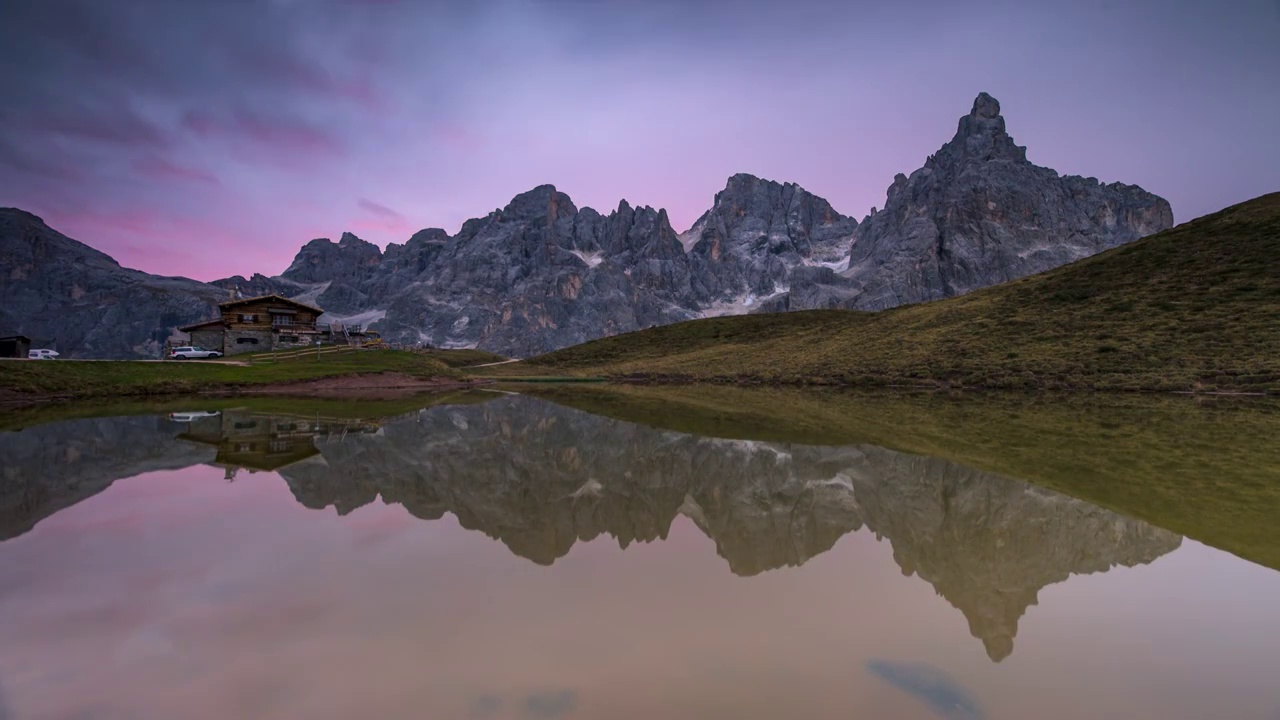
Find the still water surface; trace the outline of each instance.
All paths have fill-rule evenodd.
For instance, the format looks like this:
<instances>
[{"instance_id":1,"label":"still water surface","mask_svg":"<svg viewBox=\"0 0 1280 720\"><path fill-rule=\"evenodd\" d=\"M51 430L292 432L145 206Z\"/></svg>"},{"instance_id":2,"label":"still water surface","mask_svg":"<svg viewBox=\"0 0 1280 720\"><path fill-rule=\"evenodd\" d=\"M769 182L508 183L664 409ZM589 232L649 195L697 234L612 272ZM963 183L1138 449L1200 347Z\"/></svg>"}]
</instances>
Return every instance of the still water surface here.
<instances>
[{"instance_id":1,"label":"still water surface","mask_svg":"<svg viewBox=\"0 0 1280 720\"><path fill-rule=\"evenodd\" d=\"M836 447L702 437L610 419L526 397L496 396L489 402L438 406L379 421L351 422L230 410L195 419L145 416L75 420L0 434L0 720L167 718L691 719L696 718L1280 718L1280 573L1153 526L1038 487L943 460L866 445Z\"/></svg>"}]
</instances>

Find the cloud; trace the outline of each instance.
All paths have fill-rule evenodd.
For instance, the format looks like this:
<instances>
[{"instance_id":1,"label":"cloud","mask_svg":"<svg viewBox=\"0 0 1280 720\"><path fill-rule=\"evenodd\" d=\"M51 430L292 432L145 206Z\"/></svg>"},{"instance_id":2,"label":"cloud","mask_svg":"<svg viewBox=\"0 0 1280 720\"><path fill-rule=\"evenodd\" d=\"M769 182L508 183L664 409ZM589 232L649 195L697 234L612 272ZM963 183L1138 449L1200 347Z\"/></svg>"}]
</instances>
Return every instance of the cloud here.
<instances>
[{"instance_id":1,"label":"cloud","mask_svg":"<svg viewBox=\"0 0 1280 720\"><path fill-rule=\"evenodd\" d=\"M940 717L946 720L982 720L985 716L970 693L937 668L923 663L907 663L873 659L867 662L866 671L883 679L895 687L921 700Z\"/></svg>"},{"instance_id":2,"label":"cloud","mask_svg":"<svg viewBox=\"0 0 1280 720\"><path fill-rule=\"evenodd\" d=\"M567 717L576 709L578 702L578 695L576 691L566 689L529 695L524 702L524 713L526 717L542 720L551 720Z\"/></svg>"},{"instance_id":3,"label":"cloud","mask_svg":"<svg viewBox=\"0 0 1280 720\"><path fill-rule=\"evenodd\" d=\"M374 215L387 220L404 221L404 216L397 212L385 206L365 198L359 198L358 203L359 207Z\"/></svg>"},{"instance_id":4,"label":"cloud","mask_svg":"<svg viewBox=\"0 0 1280 720\"><path fill-rule=\"evenodd\" d=\"M134 169L142 175L159 180L175 180L211 184L216 185L220 184L217 178L212 174L202 170L177 164L166 159L154 156L140 159L134 163Z\"/></svg>"},{"instance_id":5,"label":"cloud","mask_svg":"<svg viewBox=\"0 0 1280 720\"><path fill-rule=\"evenodd\" d=\"M475 698L470 704L468 711L468 718L471 720L488 720L497 716L503 706L504 702L502 698L494 694L486 693Z\"/></svg>"},{"instance_id":6,"label":"cloud","mask_svg":"<svg viewBox=\"0 0 1280 720\"><path fill-rule=\"evenodd\" d=\"M159 0L6 0L0 30L0 203L32 209L64 207L92 213L164 211L244 239L272 259L240 272L286 267L302 241L357 226L398 241L407 227L444 227L450 231L536 185L553 182L581 207L614 208L620 199L666 208L679 231L690 225L734 172L799 183L851 216L883 204L884 189L896 172L910 172L949 138L978 90L991 90L1003 103L1013 133L1037 161L1067 172L1137 183L1170 199L1179 217L1191 217L1273 189L1280 181L1280 147L1270 140L1280 119L1280 95L1260 93L1278 59L1275 12L1247 2L1211 12L1180 2L1178 14L1141 0L1105 9L1095 4L942 3L738 2L515 0L487 3L369 0L227 0L223 2L166 2ZM1170 21L1135 38L1126 33L1155 11ZM351 198L383 198L400 218L352 204ZM89 231L81 239L111 254L116 243ZM146 266L152 271L202 273L204 269ZM885 71L883 57L901 58Z\"/></svg>"},{"instance_id":7,"label":"cloud","mask_svg":"<svg viewBox=\"0 0 1280 720\"><path fill-rule=\"evenodd\" d=\"M197 136L209 140L224 141L234 146L256 145L255 150L267 150L285 155L312 157L316 154L339 155L344 154L344 145L334 134L303 121L291 118L265 116L250 111L238 110L216 114L208 111L192 110L185 114L181 123L183 128Z\"/></svg>"}]
</instances>

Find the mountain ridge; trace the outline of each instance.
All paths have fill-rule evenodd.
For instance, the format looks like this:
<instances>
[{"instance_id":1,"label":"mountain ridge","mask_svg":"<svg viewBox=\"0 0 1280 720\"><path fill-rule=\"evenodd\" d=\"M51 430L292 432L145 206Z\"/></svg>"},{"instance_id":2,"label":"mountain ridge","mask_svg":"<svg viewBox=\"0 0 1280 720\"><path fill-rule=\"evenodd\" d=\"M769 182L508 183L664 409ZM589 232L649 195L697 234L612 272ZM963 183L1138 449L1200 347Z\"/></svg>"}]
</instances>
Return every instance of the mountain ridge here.
<instances>
[{"instance_id":1,"label":"mountain ridge","mask_svg":"<svg viewBox=\"0 0 1280 720\"><path fill-rule=\"evenodd\" d=\"M583 373L595 376L795 384L877 384L975 387L1243 392L1280 392L1280 277L1272 269L1280 249L1280 191L1046 272L934 302L909 304L881 312L815 310L789 314L711 318L607 338L497 369L504 373Z\"/></svg>"},{"instance_id":2,"label":"mountain ridge","mask_svg":"<svg viewBox=\"0 0 1280 720\"><path fill-rule=\"evenodd\" d=\"M122 326L122 339L107 346L79 341L79 335L22 321L38 302L26 296L18 312L0 318L0 330L56 339L67 355L154 356L160 341L219 296L280 294L323 306L327 320L372 326L394 343L452 348L473 347L515 357L532 356L601 337L702 317L820 308L880 309L956 295L1048 269L1171 226L1173 217L1168 202L1135 186L1099 183L1032 165L1007 132L998 101L983 92L958 124L956 135L910 176L899 173L889 187L885 208L858 221L795 183L780 183L743 173L730 176L709 207L686 232L676 233L665 210L621 200L608 215L576 204L552 184L538 185L484 216L466 221L456 234L429 227L383 249L350 233L308 241L280 275L235 276L173 288L200 301L178 301L184 310L138 322L151 328Z\"/></svg>"}]
</instances>

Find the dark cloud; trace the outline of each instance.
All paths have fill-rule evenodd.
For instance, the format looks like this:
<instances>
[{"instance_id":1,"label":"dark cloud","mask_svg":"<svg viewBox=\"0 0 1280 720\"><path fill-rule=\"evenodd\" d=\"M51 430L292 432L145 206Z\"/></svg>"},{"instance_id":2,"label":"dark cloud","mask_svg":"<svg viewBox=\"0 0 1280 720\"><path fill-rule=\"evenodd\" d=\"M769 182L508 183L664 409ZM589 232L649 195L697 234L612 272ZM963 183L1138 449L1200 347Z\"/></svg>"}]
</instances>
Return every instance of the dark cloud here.
<instances>
[{"instance_id":1,"label":"dark cloud","mask_svg":"<svg viewBox=\"0 0 1280 720\"><path fill-rule=\"evenodd\" d=\"M151 178L164 181L185 181L216 185L220 184L219 180L213 174L196 168L179 165L162 157L155 156L142 158L135 162L133 168L138 174Z\"/></svg>"},{"instance_id":2,"label":"dark cloud","mask_svg":"<svg viewBox=\"0 0 1280 720\"><path fill-rule=\"evenodd\" d=\"M455 227L536 185L554 181L581 206L616 208L619 199L666 208L680 231L702 212L730 174L745 171L801 184L852 216L882 204L886 185L896 172L909 172L948 138L978 90L991 90L1003 102L1014 137L1029 146L1032 159L1065 172L1136 183L1169 198L1179 219L1193 217L1277 188L1280 156L1272 137L1280 118L1280 97L1269 90L1280 67L1279 21L1273 0L1209 5L1188 0L1038 4L1002 0L854 3L835 0L645 0L502 0L498 2L344 0L3 0L0 33L0 205L17 205L46 216L85 219L72 235L103 248L174 243L172 228L202 228L191 253L208 253L207 278L266 269L215 265L269 252L269 265L287 265L300 241L358 226L375 242L404 241L411 227ZM158 219L144 228L91 225L86 219L145 216ZM244 241L239 253L213 252L207 233ZM350 200L375 197L394 217ZM190 268L149 266L160 272L203 272Z\"/></svg>"},{"instance_id":3,"label":"dark cloud","mask_svg":"<svg viewBox=\"0 0 1280 720\"><path fill-rule=\"evenodd\" d=\"M366 211L383 219L395 221L404 221L404 216L392 209L370 200L361 197L358 201L359 207Z\"/></svg>"},{"instance_id":4,"label":"dark cloud","mask_svg":"<svg viewBox=\"0 0 1280 720\"><path fill-rule=\"evenodd\" d=\"M971 693L935 667L922 663L908 663L874 659L867 662L866 668L869 673L883 679L895 687L919 699L929 706L937 715L945 720L982 720L986 716L979 708Z\"/></svg>"},{"instance_id":5,"label":"dark cloud","mask_svg":"<svg viewBox=\"0 0 1280 720\"><path fill-rule=\"evenodd\" d=\"M468 708L468 716L469 720L489 720L496 717L501 710L504 704L503 699L499 696L489 693L485 693L473 699Z\"/></svg>"},{"instance_id":6,"label":"dark cloud","mask_svg":"<svg viewBox=\"0 0 1280 720\"><path fill-rule=\"evenodd\" d=\"M527 697L524 702L524 712L526 717L542 720L553 720L570 716L576 708L578 703L578 695L576 691L565 689L534 694Z\"/></svg>"}]
</instances>

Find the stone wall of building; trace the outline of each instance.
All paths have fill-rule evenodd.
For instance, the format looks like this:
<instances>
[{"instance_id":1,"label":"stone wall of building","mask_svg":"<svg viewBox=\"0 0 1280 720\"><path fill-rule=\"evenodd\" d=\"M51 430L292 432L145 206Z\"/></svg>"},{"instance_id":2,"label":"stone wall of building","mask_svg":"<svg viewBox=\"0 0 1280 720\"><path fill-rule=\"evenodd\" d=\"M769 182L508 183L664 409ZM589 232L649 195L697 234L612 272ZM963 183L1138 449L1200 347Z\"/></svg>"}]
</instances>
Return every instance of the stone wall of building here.
<instances>
[{"instance_id":1,"label":"stone wall of building","mask_svg":"<svg viewBox=\"0 0 1280 720\"><path fill-rule=\"evenodd\" d=\"M239 354L269 351L273 349L273 333L269 330L254 330L232 329L225 332L225 341L224 354L228 356Z\"/></svg>"},{"instance_id":2,"label":"stone wall of building","mask_svg":"<svg viewBox=\"0 0 1280 720\"><path fill-rule=\"evenodd\" d=\"M223 346L224 342L224 331L222 327L216 328L194 330L189 333L191 345L210 350L216 350L225 354L227 353Z\"/></svg>"},{"instance_id":3,"label":"stone wall of building","mask_svg":"<svg viewBox=\"0 0 1280 720\"><path fill-rule=\"evenodd\" d=\"M285 350L288 349L298 349L308 347L314 345L316 335L307 333L291 333L285 329L281 329L275 336L273 342L274 344L273 349Z\"/></svg>"}]
</instances>

